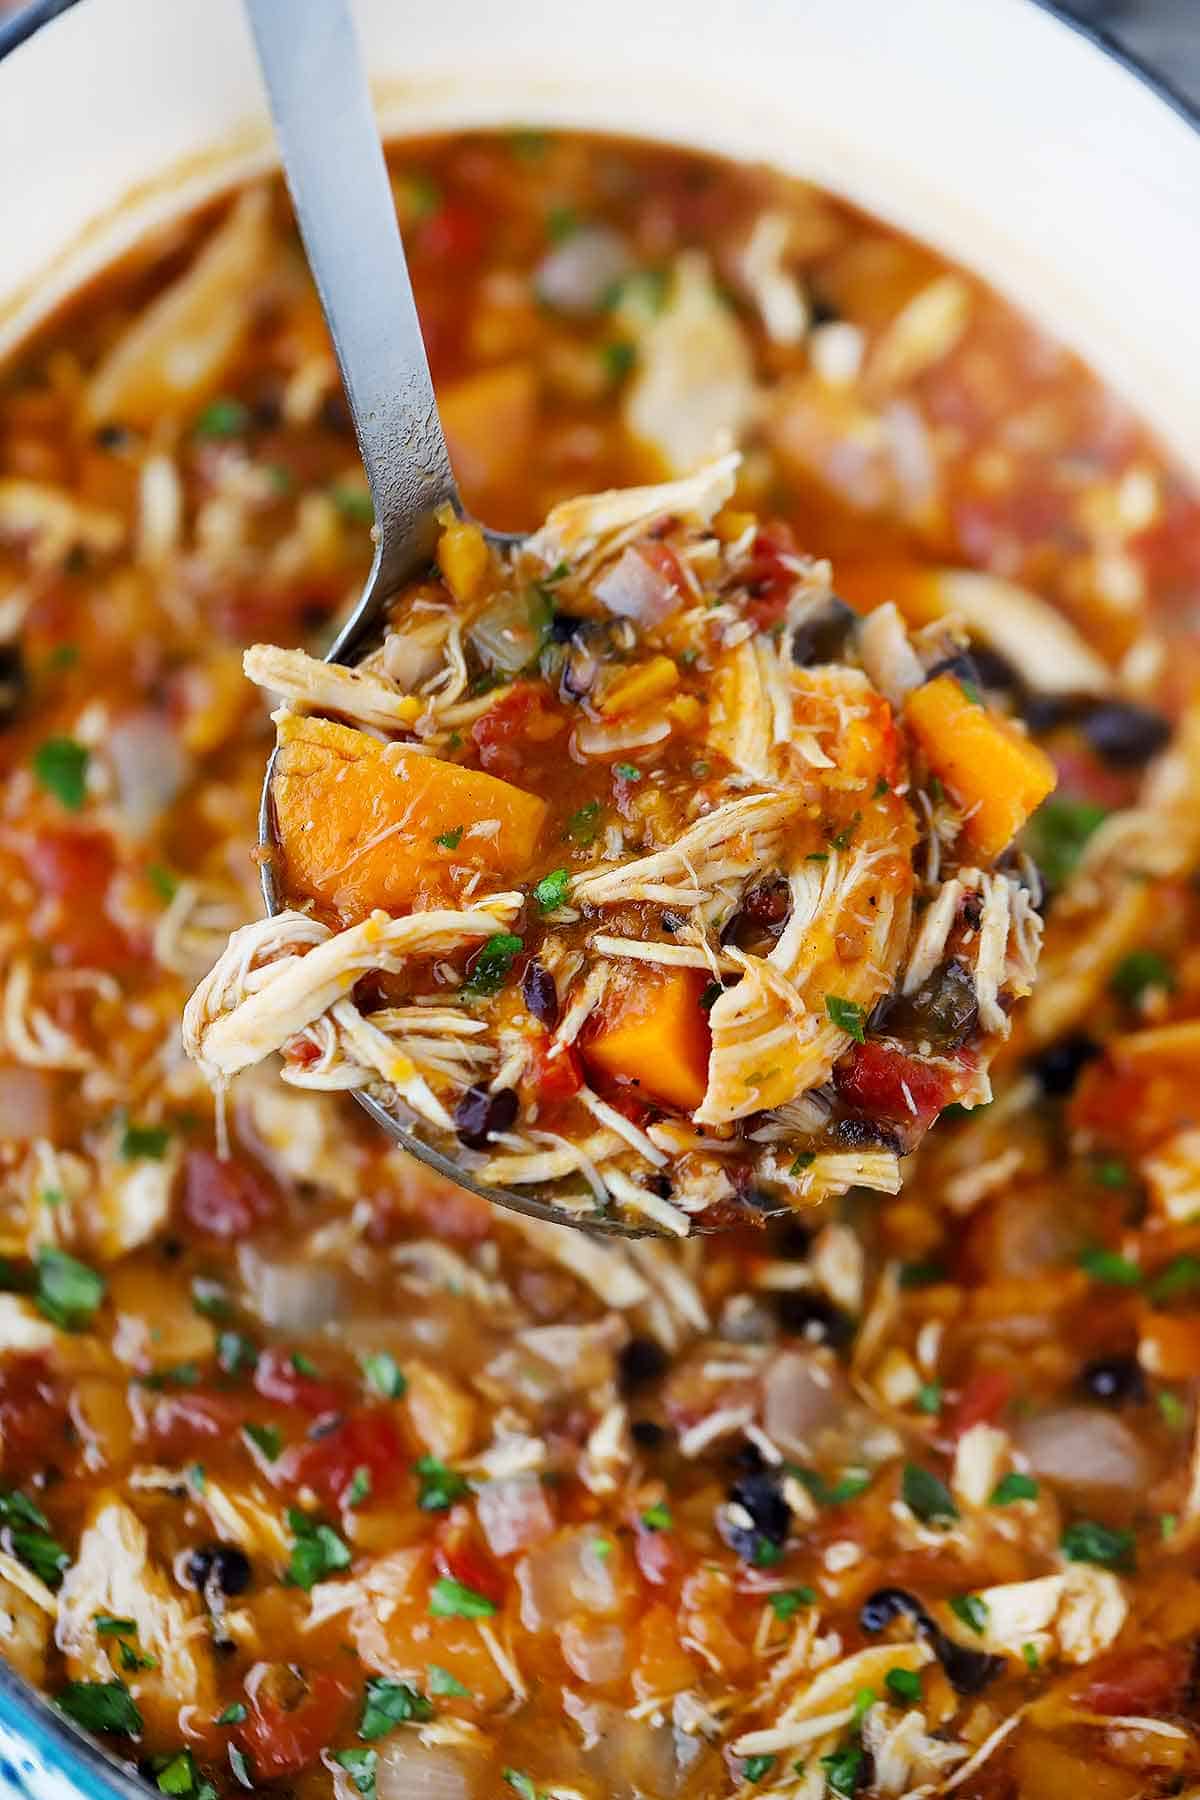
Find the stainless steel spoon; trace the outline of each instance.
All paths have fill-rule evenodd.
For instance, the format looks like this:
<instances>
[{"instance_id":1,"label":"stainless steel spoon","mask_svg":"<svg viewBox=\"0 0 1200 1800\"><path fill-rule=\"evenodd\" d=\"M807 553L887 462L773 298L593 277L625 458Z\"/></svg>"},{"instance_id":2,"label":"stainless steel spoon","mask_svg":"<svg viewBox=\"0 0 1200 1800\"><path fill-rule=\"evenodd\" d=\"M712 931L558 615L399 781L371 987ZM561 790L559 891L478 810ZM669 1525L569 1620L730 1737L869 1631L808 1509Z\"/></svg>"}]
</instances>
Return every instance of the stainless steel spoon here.
<instances>
[{"instance_id":1,"label":"stainless steel spoon","mask_svg":"<svg viewBox=\"0 0 1200 1800\"><path fill-rule=\"evenodd\" d=\"M375 556L363 592L326 654L326 661L352 665L381 636L386 606L401 587L430 564L437 536L436 510L445 503L464 513L445 444L390 187L348 0L244 0L264 78L289 191L338 362L372 496L375 518ZM510 1190L488 1186L405 1128L387 1109L362 1091L354 1096L383 1130L416 1159L488 1201L539 1220L620 1236L660 1235L654 1230L600 1215L584 1218ZM271 915L281 910L270 853L277 847L271 785L274 756L267 768L260 810L263 895ZM520 540L508 534L486 532L491 544L506 548Z\"/></svg>"}]
</instances>

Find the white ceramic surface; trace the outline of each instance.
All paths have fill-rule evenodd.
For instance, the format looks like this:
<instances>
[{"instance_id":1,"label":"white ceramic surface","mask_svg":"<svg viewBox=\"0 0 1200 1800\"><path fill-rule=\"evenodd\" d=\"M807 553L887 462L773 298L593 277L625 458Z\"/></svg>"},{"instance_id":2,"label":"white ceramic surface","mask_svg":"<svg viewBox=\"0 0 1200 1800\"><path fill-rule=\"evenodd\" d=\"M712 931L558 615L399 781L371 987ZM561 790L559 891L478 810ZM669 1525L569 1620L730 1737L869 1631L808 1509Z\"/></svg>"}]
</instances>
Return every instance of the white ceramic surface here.
<instances>
[{"instance_id":1,"label":"white ceramic surface","mask_svg":"<svg viewBox=\"0 0 1200 1800\"><path fill-rule=\"evenodd\" d=\"M359 0L359 15L388 130L468 123L578 124L651 134L774 162L819 181L950 251L995 282L1086 355L1193 466L1200 469L1200 358L1196 354L1196 296L1200 289L1200 135L1144 85L1065 24L1025 0L705 0L566 0L441 0L421 8L398 0ZM147 226L269 158L260 93L238 0L84 0L0 63L0 355L56 300Z\"/></svg>"}]
</instances>

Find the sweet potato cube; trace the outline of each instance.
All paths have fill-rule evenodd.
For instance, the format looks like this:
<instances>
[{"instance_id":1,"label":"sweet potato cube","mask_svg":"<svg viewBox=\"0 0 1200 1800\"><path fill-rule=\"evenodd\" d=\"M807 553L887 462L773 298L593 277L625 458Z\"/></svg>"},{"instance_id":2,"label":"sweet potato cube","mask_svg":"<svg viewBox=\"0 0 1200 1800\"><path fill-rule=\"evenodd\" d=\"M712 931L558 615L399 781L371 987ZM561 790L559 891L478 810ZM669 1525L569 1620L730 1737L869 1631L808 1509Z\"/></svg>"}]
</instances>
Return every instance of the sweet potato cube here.
<instances>
[{"instance_id":1,"label":"sweet potato cube","mask_svg":"<svg viewBox=\"0 0 1200 1800\"><path fill-rule=\"evenodd\" d=\"M456 891L452 868L476 867L500 877L521 878L531 868L547 809L543 800L492 776L425 755L398 743L384 744L352 727L319 718L288 714L281 721L272 790L279 838L285 854L284 888L291 896L315 898L349 923L377 908L400 914L420 905L447 903Z\"/></svg>"},{"instance_id":2,"label":"sweet potato cube","mask_svg":"<svg viewBox=\"0 0 1200 1800\"><path fill-rule=\"evenodd\" d=\"M964 835L985 864L999 856L1038 805L1056 787L1057 773L1049 757L1011 723L990 711L951 674L927 682L909 697L905 716L929 766L964 813Z\"/></svg>"},{"instance_id":3,"label":"sweet potato cube","mask_svg":"<svg viewBox=\"0 0 1200 1800\"><path fill-rule=\"evenodd\" d=\"M619 993L605 1004L599 1019L580 1046L585 1065L610 1081L631 1087L639 1097L690 1113L700 1105L706 1089L711 1040L707 1016L700 1003L709 979L703 971L690 969L661 969L637 963Z\"/></svg>"}]
</instances>

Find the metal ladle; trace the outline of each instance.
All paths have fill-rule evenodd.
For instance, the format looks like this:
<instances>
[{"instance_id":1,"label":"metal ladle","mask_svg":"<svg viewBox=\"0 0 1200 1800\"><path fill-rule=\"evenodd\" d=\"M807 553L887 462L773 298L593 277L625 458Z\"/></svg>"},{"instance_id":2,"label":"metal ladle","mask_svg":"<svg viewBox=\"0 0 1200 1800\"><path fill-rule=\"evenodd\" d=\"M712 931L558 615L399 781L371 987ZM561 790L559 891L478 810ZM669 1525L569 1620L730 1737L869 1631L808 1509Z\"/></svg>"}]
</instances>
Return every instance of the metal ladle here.
<instances>
[{"instance_id":1,"label":"metal ladle","mask_svg":"<svg viewBox=\"0 0 1200 1800\"><path fill-rule=\"evenodd\" d=\"M436 511L445 504L464 514L445 444L383 154L348 0L245 0L294 210L336 355L374 506L376 552L362 594L326 653L326 661L352 666L380 638L388 604L402 587L429 567L438 535ZM389 1110L361 1090L354 1097L394 1142L432 1169L490 1202L533 1218L601 1233L633 1237L661 1234L605 1215L583 1216L506 1189L487 1185L407 1129ZM259 827L262 891L270 915L281 909L272 860L277 844L271 787L273 755L262 790ZM522 540L514 535L484 530L490 544L505 551Z\"/></svg>"}]
</instances>

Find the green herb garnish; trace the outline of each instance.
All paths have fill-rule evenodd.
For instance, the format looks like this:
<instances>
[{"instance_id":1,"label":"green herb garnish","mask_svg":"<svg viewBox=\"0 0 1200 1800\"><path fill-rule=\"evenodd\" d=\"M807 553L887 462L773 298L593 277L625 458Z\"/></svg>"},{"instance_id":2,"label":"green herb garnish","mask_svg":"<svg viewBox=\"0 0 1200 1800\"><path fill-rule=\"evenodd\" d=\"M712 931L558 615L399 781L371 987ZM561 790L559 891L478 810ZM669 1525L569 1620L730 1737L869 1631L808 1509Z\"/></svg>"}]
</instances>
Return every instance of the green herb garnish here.
<instances>
[{"instance_id":1,"label":"green herb garnish","mask_svg":"<svg viewBox=\"0 0 1200 1800\"><path fill-rule=\"evenodd\" d=\"M901 1491L904 1504L925 1524L950 1524L958 1518L958 1509L946 1485L934 1474L918 1465L905 1464L902 1476Z\"/></svg>"},{"instance_id":2,"label":"green herb garnish","mask_svg":"<svg viewBox=\"0 0 1200 1800\"><path fill-rule=\"evenodd\" d=\"M921 1678L917 1672L904 1668L895 1668L888 1671L885 1677L885 1685L892 1697L902 1704L907 1705L918 1703L922 1696Z\"/></svg>"},{"instance_id":3,"label":"green herb garnish","mask_svg":"<svg viewBox=\"0 0 1200 1800\"><path fill-rule=\"evenodd\" d=\"M360 1359L366 1385L369 1389L383 1397L393 1399L401 1398L406 1391L407 1381L394 1357L386 1351L367 1353Z\"/></svg>"},{"instance_id":4,"label":"green herb garnish","mask_svg":"<svg viewBox=\"0 0 1200 1800\"><path fill-rule=\"evenodd\" d=\"M307 1592L318 1582L330 1574L348 1567L352 1559L349 1548L335 1530L325 1522L316 1519L295 1508L288 1508L287 1520L294 1537L288 1571L288 1581Z\"/></svg>"},{"instance_id":5,"label":"green herb garnish","mask_svg":"<svg viewBox=\"0 0 1200 1800\"><path fill-rule=\"evenodd\" d=\"M458 848L464 832L464 827L460 825L435 836L434 840L436 844L449 850L454 850Z\"/></svg>"},{"instance_id":6,"label":"green herb garnish","mask_svg":"<svg viewBox=\"0 0 1200 1800\"><path fill-rule=\"evenodd\" d=\"M345 1769L358 1793L366 1800L375 1800L377 1778L378 1752L368 1748L352 1748L332 1753L332 1760Z\"/></svg>"},{"instance_id":7,"label":"green herb garnish","mask_svg":"<svg viewBox=\"0 0 1200 1800\"><path fill-rule=\"evenodd\" d=\"M119 1149L122 1159L128 1161L141 1159L152 1160L162 1160L169 1146L171 1135L170 1130L163 1126L140 1125L126 1120L123 1126Z\"/></svg>"},{"instance_id":8,"label":"green herb garnish","mask_svg":"<svg viewBox=\"0 0 1200 1800\"><path fill-rule=\"evenodd\" d=\"M562 906L566 901L569 889L570 877L566 868L559 868L552 871L538 881L533 890L533 896L543 911L552 911Z\"/></svg>"},{"instance_id":9,"label":"green herb garnish","mask_svg":"<svg viewBox=\"0 0 1200 1800\"><path fill-rule=\"evenodd\" d=\"M993 1506L1006 1506L1018 1501L1037 1499L1039 1492L1039 1485L1036 1479L1029 1475L1018 1471L1011 1471L1003 1476L990 1495L989 1504Z\"/></svg>"},{"instance_id":10,"label":"green herb garnish","mask_svg":"<svg viewBox=\"0 0 1200 1800\"><path fill-rule=\"evenodd\" d=\"M53 1247L41 1247L37 1257L37 1286L35 1298L39 1310L54 1324L66 1331L81 1331L90 1324L106 1293L106 1283L100 1274L65 1252Z\"/></svg>"},{"instance_id":11,"label":"green herb garnish","mask_svg":"<svg viewBox=\"0 0 1200 1800\"><path fill-rule=\"evenodd\" d=\"M835 995L825 995L825 1006L828 1017L836 1027L846 1032L856 1042L862 1044L865 1040L865 1015L862 1007L858 1004Z\"/></svg>"},{"instance_id":12,"label":"green herb garnish","mask_svg":"<svg viewBox=\"0 0 1200 1800\"><path fill-rule=\"evenodd\" d=\"M953 1596L948 1602L949 1608L957 1619L977 1635L983 1635L987 1628L989 1614L987 1604L976 1593Z\"/></svg>"},{"instance_id":13,"label":"green herb garnish","mask_svg":"<svg viewBox=\"0 0 1200 1800\"><path fill-rule=\"evenodd\" d=\"M46 739L34 752L32 765L36 780L43 789L54 796L68 811L81 811L86 797L86 779L90 756L89 749L67 736L56 736Z\"/></svg>"},{"instance_id":14,"label":"green herb garnish","mask_svg":"<svg viewBox=\"0 0 1200 1800\"><path fill-rule=\"evenodd\" d=\"M91 1732L104 1732L133 1737L139 1735L144 1727L142 1717L125 1684L118 1679L105 1682L81 1681L68 1682L55 1698L58 1707L78 1724Z\"/></svg>"},{"instance_id":15,"label":"green herb garnish","mask_svg":"<svg viewBox=\"0 0 1200 1800\"><path fill-rule=\"evenodd\" d=\"M1132 1568L1135 1539L1132 1530L1111 1528L1092 1520L1080 1519L1072 1522L1063 1532L1059 1545L1069 1561L1093 1564L1114 1569L1128 1569Z\"/></svg>"},{"instance_id":16,"label":"green herb garnish","mask_svg":"<svg viewBox=\"0 0 1200 1800\"><path fill-rule=\"evenodd\" d=\"M432 1455L420 1457L415 1466L419 1479L418 1505L423 1511L445 1511L470 1491L465 1478Z\"/></svg>"},{"instance_id":17,"label":"green herb garnish","mask_svg":"<svg viewBox=\"0 0 1200 1800\"><path fill-rule=\"evenodd\" d=\"M495 1604L483 1594L450 1577L440 1577L431 1590L428 1609L431 1615L437 1617L463 1617L469 1619L479 1619L492 1616L496 1610Z\"/></svg>"},{"instance_id":18,"label":"green herb garnish","mask_svg":"<svg viewBox=\"0 0 1200 1800\"><path fill-rule=\"evenodd\" d=\"M230 438L244 433L250 425L250 414L248 408L236 398L224 397L213 400L200 412L193 425L194 435L211 438Z\"/></svg>"},{"instance_id":19,"label":"green herb garnish","mask_svg":"<svg viewBox=\"0 0 1200 1800\"><path fill-rule=\"evenodd\" d=\"M470 972L463 984L462 993L480 997L493 995L503 987L509 976L513 960L523 947L523 938L510 933L496 933L486 941L478 952Z\"/></svg>"},{"instance_id":20,"label":"green herb garnish","mask_svg":"<svg viewBox=\"0 0 1200 1800\"><path fill-rule=\"evenodd\" d=\"M429 1664L428 1669L428 1686L430 1694L438 1696L469 1698L471 1690L466 1687L448 1670L438 1664Z\"/></svg>"},{"instance_id":21,"label":"green herb garnish","mask_svg":"<svg viewBox=\"0 0 1200 1800\"><path fill-rule=\"evenodd\" d=\"M398 1724L431 1719L434 1710L429 1700L411 1685L380 1677L369 1679L366 1685L363 1710L358 1730L359 1737L370 1740L387 1735Z\"/></svg>"},{"instance_id":22,"label":"green herb garnish","mask_svg":"<svg viewBox=\"0 0 1200 1800\"><path fill-rule=\"evenodd\" d=\"M1155 950L1139 949L1128 953L1116 967L1110 978L1110 990L1118 997L1130 1005L1136 1004L1151 990L1173 991L1175 984L1175 977L1168 963Z\"/></svg>"},{"instance_id":23,"label":"green herb garnish","mask_svg":"<svg viewBox=\"0 0 1200 1800\"><path fill-rule=\"evenodd\" d=\"M1078 1259L1079 1266L1093 1279L1110 1285L1132 1287L1139 1285L1143 1274L1138 1265L1119 1253L1100 1246L1092 1246L1081 1252Z\"/></svg>"}]
</instances>

